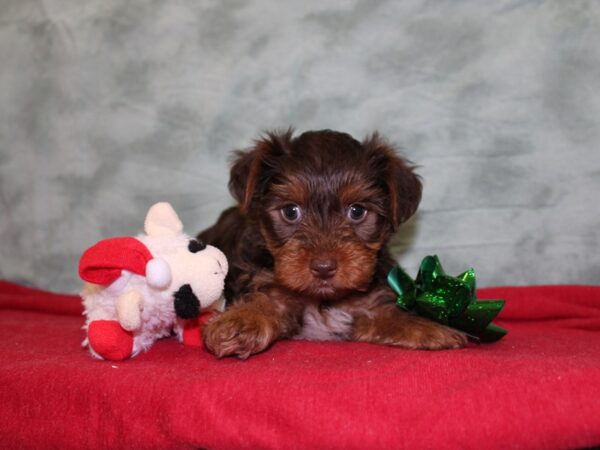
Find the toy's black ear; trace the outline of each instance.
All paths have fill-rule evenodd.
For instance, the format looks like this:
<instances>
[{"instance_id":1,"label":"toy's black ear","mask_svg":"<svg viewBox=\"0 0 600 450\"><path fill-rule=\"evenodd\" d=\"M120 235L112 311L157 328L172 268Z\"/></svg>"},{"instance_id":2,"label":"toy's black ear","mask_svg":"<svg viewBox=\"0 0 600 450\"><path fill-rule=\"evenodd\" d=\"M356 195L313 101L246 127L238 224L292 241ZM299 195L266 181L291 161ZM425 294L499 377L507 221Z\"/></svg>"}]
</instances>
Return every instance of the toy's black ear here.
<instances>
[{"instance_id":1,"label":"toy's black ear","mask_svg":"<svg viewBox=\"0 0 600 450\"><path fill-rule=\"evenodd\" d=\"M386 191L388 196L389 214L393 230L397 229L399 225L409 219L416 211L422 197L422 186L420 178L414 171L414 166L407 160L397 155L393 147L376 133L366 138L362 144L369 154L369 168L379 175L383 187Z\"/></svg>"},{"instance_id":2,"label":"toy's black ear","mask_svg":"<svg viewBox=\"0 0 600 450\"><path fill-rule=\"evenodd\" d=\"M263 137L255 142L255 146L248 150L236 152L230 175L229 188L232 195L238 202L241 210L244 214L248 212L255 198L260 197L264 192L269 180L273 175L276 169L276 157L284 153L289 146L294 132L291 128L284 132L269 132Z\"/></svg>"},{"instance_id":3,"label":"toy's black ear","mask_svg":"<svg viewBox=\"0 0 600 450\"><path fill-rule=\"evenodd\" d=\"M177 317L184 319L191 319L197 317L200 312L200 303L189 284L185 284L176 291L174 295L174 306Z\"/></svg>"}]
</instances>

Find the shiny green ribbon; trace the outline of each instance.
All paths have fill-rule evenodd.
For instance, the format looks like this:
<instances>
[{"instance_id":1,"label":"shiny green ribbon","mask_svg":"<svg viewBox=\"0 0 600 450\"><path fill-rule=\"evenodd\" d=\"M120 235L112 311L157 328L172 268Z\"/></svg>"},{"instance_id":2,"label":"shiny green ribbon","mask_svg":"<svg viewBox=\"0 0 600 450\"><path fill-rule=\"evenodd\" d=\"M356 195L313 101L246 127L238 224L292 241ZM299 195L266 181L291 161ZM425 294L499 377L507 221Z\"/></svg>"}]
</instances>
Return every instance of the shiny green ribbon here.
<instances>
[{"instance_id":1,"label":"shiny green ribbon","mask_svg":"<svg viewBox=\"0 0 600 450\"><path fill-rule=\"evenodd\" d=\"M504 306L504 300L491 300L477 301L476 296L476 286L474 269L470 269L456 277L449 276L444 271L438 257L434 256L425 256L421 264L415 281L397 265L388 274L388 283L398 296L397 301L398 306L402 308L464 332L472 338L485 342L493 342L502 338L508 331L491 323Z\"/></svg>"}]
</instances>

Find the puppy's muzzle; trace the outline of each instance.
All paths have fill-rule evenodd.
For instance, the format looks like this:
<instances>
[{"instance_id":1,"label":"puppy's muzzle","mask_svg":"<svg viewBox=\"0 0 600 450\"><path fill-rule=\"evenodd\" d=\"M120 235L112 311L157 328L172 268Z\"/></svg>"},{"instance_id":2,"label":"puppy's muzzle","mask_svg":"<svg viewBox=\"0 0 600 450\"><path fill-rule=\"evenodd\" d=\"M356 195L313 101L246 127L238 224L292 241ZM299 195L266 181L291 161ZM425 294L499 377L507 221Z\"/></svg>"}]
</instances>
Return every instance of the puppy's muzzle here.
<instances>
[{"instance_id":1,"label":"puppy's muzzle","mask_svg":"<svg viewBox=\"0 0 600 450\"><path fill-rule=\"evenodd\" d=\"M316 258L311 261L310 266L311 272L314 276L323 280L327 280L333 278L337 271L337 261L333 258Z\"/></svg>"}]
</instances>

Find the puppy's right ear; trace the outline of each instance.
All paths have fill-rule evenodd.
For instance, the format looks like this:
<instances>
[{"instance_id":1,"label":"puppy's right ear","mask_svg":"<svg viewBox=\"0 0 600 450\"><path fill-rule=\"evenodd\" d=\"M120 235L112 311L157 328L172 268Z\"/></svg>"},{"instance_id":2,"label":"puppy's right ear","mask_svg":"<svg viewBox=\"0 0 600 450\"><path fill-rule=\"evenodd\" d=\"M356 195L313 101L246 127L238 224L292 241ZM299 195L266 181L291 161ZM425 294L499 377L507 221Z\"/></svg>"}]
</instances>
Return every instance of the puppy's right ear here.
<instances>
[{"instance_id":1,"label":"puppy's right ear","mask_svg":"<svg viewBox=\"0 0 600 450\"><path fill-rule=\"evenodd\" d=\"M247 214L255 198L259 198L264 193L269 181L277 170L276 160L279 155L283 154L290 144L292 137L293 131L290 127L286 132L268 132L260 139L256 141L254 147L248 150L236 152L234 162L230 171L229 189L234 198L238 201L240 209L243 214Z\"/></svg>"}]
</instances>

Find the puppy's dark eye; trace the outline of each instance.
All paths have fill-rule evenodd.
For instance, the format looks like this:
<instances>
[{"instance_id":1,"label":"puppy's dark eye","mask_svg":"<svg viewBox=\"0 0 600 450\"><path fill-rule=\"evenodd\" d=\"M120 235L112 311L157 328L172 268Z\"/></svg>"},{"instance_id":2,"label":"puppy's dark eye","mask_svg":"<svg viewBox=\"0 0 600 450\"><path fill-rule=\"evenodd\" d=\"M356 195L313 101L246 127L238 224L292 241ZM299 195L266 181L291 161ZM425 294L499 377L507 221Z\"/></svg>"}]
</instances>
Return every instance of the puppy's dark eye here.
<instances>
[{"instance_id":1,"label":"puppy's dark eye","mask_svg":"<svg viewBox=\"0 0 600 450\"><path fill-rule=\"evenodd\" d=\"M302 210L298 205L294 204L290 204L285 206L280 210L282 218L289 224L295 224L299 222L302 218Z\"/></svg>"},{"instance_id":2,"label":"puppy's dark eye","mask_svg":"<svg viewBox=\"0 0 600 450\"><path fill-rule=\"evenodd\" d=\"M196 253L205 249L206 248L206 244L200 240L194 239L189 240L188 249L191 253Z\"/></svg>"},{"instance_id":3,"label":"puppy's dark eye","mask_svg":"<svg viewBox=\"0 0 600 450\"><path fill-rule=\"evenodd\" d=\"M351 222L358 223L362 221L366 216L368 211L365 207L359 204L353 204L348 207L347 212L347 217Z\"/></svg>"}]
</instances>

